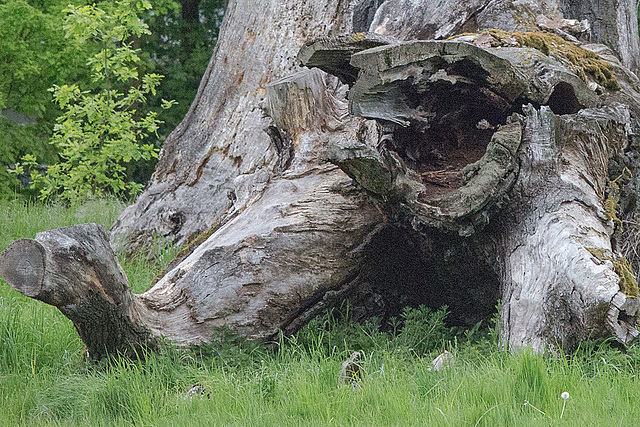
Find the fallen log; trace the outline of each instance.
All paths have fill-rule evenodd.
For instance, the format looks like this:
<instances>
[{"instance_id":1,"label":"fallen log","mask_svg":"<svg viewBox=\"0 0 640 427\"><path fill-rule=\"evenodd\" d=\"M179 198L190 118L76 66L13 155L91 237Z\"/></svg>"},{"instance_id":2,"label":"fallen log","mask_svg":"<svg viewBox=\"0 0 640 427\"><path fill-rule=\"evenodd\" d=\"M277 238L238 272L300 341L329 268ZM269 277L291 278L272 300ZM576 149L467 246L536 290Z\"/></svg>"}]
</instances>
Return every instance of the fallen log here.
<instances>
[{"instance_id":1,"label":"fallen log","mask_svg":"<svg viewBox=\"0 0 640 427\"><path fill-rule=\"evenodd\" d=\"M98 224L86 224L81 226L68 227L38 233L36 239L20 239L14 242L4 251L0 260L0 273L11 286L21 293L56 307L73 322L91 357L100 359L108 354L114 354L119 351L131 356L140 351L142 347L155 348L155 339L141 321L145 314L144 308L130 290L127 278L110 245L104 228Z\"/></svg>"},{"instance_id":2,"label":"fallen log","mask_svg":"<svg viewBox=\"0 0 640 427\"><path fill-rule=\"evenodd\" d=\"M284 170L281 176L271 181L265 192L256 197L251 188L237 193L238 197L254 198L251 209L239 210L226 222L203 234L173 265L169 272L145 293L134 296L101 225L87 224L38 233L35 239L21 239L9 246L0 257L0 272L10 285L21 293L57 307L73 321L91 356L97 358L116 351L131 353L143 346L152 347L159 337L180 345L210 342L217 327L227 327L254 339L271 340L281 331L294 332L315 315L354 293L366 243L384 221L382 214L337 167L316 159L327 140L311 135L333 127L346 134L355 133L354 124L344 123L346 105L334 98L322 72L308 70L269 85L269 99L264 106L274 119L273 137L278 144ZM289 146L297 155L290 159ZM309 120L316 113L322 120Z\"/></svg>"}]
</instances>

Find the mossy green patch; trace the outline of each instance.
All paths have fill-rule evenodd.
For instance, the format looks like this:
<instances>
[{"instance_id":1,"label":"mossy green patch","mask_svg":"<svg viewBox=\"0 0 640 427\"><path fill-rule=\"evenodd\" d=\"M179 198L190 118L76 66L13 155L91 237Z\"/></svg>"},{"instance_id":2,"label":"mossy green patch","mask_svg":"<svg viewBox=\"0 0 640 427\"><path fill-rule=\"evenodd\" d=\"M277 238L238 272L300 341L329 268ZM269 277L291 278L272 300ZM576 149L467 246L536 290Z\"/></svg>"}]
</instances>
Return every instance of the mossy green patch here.
<instances>
[{"instance_id":1,"label":"mossy green patch","mask_svg":"<svg viewBox=\"0 0 640 427\"><path fill-rule=\"evenodd\" d=\"M511 46L517 45L536 49L545 55L569 63L574 72L586 82L591 79L610 91L620 90L620 86L616 78L613 66L600 58L597 54L574 44L554 34L542 31L536 32L509 32L495 29L491 29L478 34L476 38L483 35L490 35L493 39L490 43L492 47Z\"/></svg>"},{"instance_id":2,"label":"mossy green patch","mask_svg":"<svg viewBox=\"0 0 640 427\"><path fill-rule=\"evenodd\" d=\"M466 32L464 33L462 33L456 34L447 38L446 40L453 40L460 37L471 36L478 36L478 33L474 33Z\"/></svg>"},{"instance_id":3,"label":"mossy green patch","mask_svg":"<svg viewBox=\"0 0 640 427\"><path fill-rule=\"evenodd\" d=\"M640 297L640 289L629 262L625 257L618 255L607 249L593 248L586 248L591 254L601 261L609 260L613 263L615 273L619 276L619 286L621 291L628 297L636 298Z\"/></svg>"},{"instance_id":4,"label":"mossy green patch","mask_svg":"<svg viewBox=\"0 0 640 427\"><path fill-rule=\"evenodd\" d=\"M640 290L638 286L637 281L633 273L632 269L628 260L624 257L618 257L614 262L614 269L616 273L620 278L620 288L623 293L629 297L634 297L636 298L640 296Z\"/></svg>"},{"instance_id":5,"label":"mossy green patch","mask_svg":"<svg viewBox=\"0 0 640 427\"><path fill-rule=\"evenodd\" d=\"M605 217L609 220L614 222L616 226L616 233L620 234L623 230L623 224L621 220L617 215L618 202L620 198L620 185L618 181L632 178L631 172L628 168L624 168L621 174L616 178L610 181L609 182L609 193L604 203L605 213Z\"/></svg>"},{"instance_id":6,"label":"mossy green patch","mask_svg":"<svg viewBox=\"0 0 640 427\"><path fill-rule=\"evenodd\" d=\"M609 220L614 222L618 227L617 231L622 229L622 223L621 219L617 216L616 212L617 204L617 200L613 194L609 194L609 195L605 201L604 205L605 211L605 217Z\"/></svg>"},{"instance_id":7,"label":"mossy green patch","mask_svg":"<svg viewBox=\"0 0 640 427\"><path fill-rule=\"evenodd\" d=\"M386 51L384 56L385 62L388 67L392 67L392 60L391 55L389 51Z\"/></svg>"}]
</instances>

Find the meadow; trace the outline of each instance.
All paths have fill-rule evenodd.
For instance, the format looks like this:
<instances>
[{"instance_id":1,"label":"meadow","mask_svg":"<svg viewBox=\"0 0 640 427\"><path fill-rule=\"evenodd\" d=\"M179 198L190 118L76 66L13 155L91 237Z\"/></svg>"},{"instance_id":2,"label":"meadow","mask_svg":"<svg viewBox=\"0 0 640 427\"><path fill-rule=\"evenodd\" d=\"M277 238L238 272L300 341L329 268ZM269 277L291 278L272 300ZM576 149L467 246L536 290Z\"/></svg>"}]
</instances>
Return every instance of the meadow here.
<instances>
[{"instance_id":1,"label":"meadow","mask_svg":"<svg viewBox=\"0 0 640 427\"><path fill-rule=\"evenodd\" d=\"M499 349L498 334L490 321L466 332L446 327L443 321L445 310L434 312L424 308L406 310L389 331L382 331L374 319L362 326L349 323L348 307L316 319L294 337L282 338L268 346L250 343L226 331L215 331L215 344L181 350L166 346L158 353L146 354L144 360L129 360L114 356L110 361L86 361L82 344L72 324L57 309L16 293L0 278L0 426L26 425L103 426L122 425L157 426L485 426L631 426L640 424L639 346L623 349L608 341L585 341L574 354L537 355L527 351L513 355ZM58 205L33 204L18 200L0 200L0 251L15 239L34 236L38 231L85 222L97 222L109 227L125 206L118 201L92 201L71 209ZM135 292L143 292L175 253L175 249L158 243L158 260L121 260ZM338 374L342 363L354 351L364 351L362 366L364 373L358 387L341 385ZM455 354L455 366L437 372L430 369L432 359L445 349ZM206 390L202 395L185 396L196 383Z\"/></svg>"}]
</instances>

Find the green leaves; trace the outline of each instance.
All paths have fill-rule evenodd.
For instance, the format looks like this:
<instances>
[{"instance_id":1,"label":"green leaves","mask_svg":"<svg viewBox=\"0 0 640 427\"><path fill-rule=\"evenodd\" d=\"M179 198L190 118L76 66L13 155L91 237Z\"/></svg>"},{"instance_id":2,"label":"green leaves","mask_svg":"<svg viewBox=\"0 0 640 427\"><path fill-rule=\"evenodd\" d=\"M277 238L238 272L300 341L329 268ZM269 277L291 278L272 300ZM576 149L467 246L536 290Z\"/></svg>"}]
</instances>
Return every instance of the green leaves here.
<instances>
[{"instance_id":1,"label":"green leaves","mask_svg":"<svg viewBox=\"0 0 640 427\"><path fill-rule=\"evenodd\" d=\"M23 106L21 113L34 114L43 111L49 100L46 91L46 87L41 87L41 81L56 72L55 59L56 59L55 46L60 41L51 36L55 33L54 22L45 15L24 1L7 1L0 5L0 62L0 107L12 107L19 104Z\"/></svg>"},{"instance_id":2,"label":"green leaves","mask_svg":"<svg viewBox=\"0 0 640 427\"><path fill-rule=\"evenodd\" d=\"M132 39L148 32L146 24L139 19L137 14L151 7L148 1L123 1L106 5L104 9L94 5L76 7L70 5L65 23L66 37L74 44L94 44L95 54L88 58L87 63L91 70L94 87L80 87L76 85L55 85L50 90L62 113L56 122L50 143L57 148L61 162L48 167L46 172L40 171L34 156L25 157L15 170L17 174L30 171L33 187L37 188L41 199L45 200L57 197L72 203L78 202L90 197L111 194L121 197L133 196L140 191L141 185L127 179L127 164L157 157L157 148L147 140L156 136L160 122L156 112L150 111L141 117L139 107L146 104L148 96L155 94L162 77L157 74L147 74L138 79L138 71L140 64L139 50L132 47ZM163 108L172 106L173 101L163 101Z\"/></svg>"},{"instance_id":3,"label":"green leaves","mask_svg":"<svg viewBox=\"0 0 640 427\"><path fill-rule=\"evenodd\" d=\"M149 1L126 1L106 2L102 3L100 7L95 4L80 6L69 5L65 12L69 13L64 26L66 37L78 43L83 43L93 40L116 43L125 41L133 35L138 37L144 34L150 34L148 27L145 23L141 21L139 15L143 12L152 8Z\"/></svg>"},{"instance_id":4,"label":"green leaves","mask_svg":"<svg viewBox=\"0 0 640 427\"><path fill-rule=\"evenodd\" d=\"M134 111L131 117L140 123L141 132L135 143L151 145L164 138L182 119L190 106L211 55L223 14L222 0L200 0L197 12L183 18L180 5L172 0L131 0L126 2L102 1L94 5L87 0L0 0L0 107L27 117L29 123L9 121L0 114L0 196L17 192L32 195L43 188L44 182L27 189L23 186L33 182L27 165L22 175L15 172L15 163L27 153L36 154L39 165L32 167L43 172L58 160L57 145L49 144L57 118L68 108L78 115L80 109L85 109L87 122L98 123L104 115L98 103L79 102L89 95L103 94L104 101L117 111ZM142 183L152 172L155 161L141 159L137 162L132 155L130 162L125 161L125 183L134 179ZM66 124L62 128L80 138L83 127ZM63 188L50 192L50 197L58 197ZM162 122L154 111L162 111ZM154 34L150 33L147 23L153 27ZM162 80L160 73L169 76Z\"/></svg>"}]
</instances>

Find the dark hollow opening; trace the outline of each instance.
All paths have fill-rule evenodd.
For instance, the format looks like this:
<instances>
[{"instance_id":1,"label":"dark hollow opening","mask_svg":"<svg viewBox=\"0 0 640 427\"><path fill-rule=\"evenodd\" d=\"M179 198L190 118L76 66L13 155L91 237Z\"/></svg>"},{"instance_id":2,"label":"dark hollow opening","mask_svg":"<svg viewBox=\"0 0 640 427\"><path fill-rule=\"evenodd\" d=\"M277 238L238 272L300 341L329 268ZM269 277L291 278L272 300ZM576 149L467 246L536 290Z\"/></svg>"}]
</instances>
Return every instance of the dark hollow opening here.
<instances>
[{"instance_id":1,"label":"dark hollow opening","mask_svg":"<svg viewBox=\"0 0 640 427\"><path fill-rule=\"evenodd\" d=\"M177 234L181 229L186 219L185 214L181 212L171 214L168 218L172 225L172 226L171 230L169 234Z\"/></svg>"},{"instance_id":2,"label":"dark hollow opening","mask_svg":"<svg viewBox=\"0 0 640 427\"><path fill-rule=\"evenodd\" d=\"M547 104L555 114L561 115L566 114L573 114L578 112L582 108L575 94L573 87L569 83L561 82L554 87L553 91L548 100Z\"/></svg>"},{"instance_id":3,"label":"dark hollow opening","mask_svg":"<svg viewBox=\"0 0 640 427\"><path fill-rule=\"evenodd\" d=\"M453 326L471 327L480 321L489 319L493 313L499 296L499 280L482 255L475 252L470 242L457 236L438 233L431 235L419 235L413 231L399 226L390 226L377 234L368 247L366 267L362 273L361 279L370 286L378 307L374 314L380 318L383 325L393 316L398 316L405 306L416 307L422 304L435 310L444 305L449 307L448 323Z\"/></svg>"},{"instance_id":4,"label":"dark hollow opening","mask_svg":"<svg viewBox=\"0 0 640 427\"><path fill-rule=\"evenodd\" d=\"M401 89L406 103L414 113L407 127L396 126L392 135L390 148L398 153L408 166L420 174L427 189L425 196L428 198L449 192L464 185L462 170L466 165L478 161L484 154L496 127L506 123L506 119L512 112L512 105L503 98L479 84L458 81L454 84L444 79L428 83L421 82L417 83L410 78Z\"/></svg>"}]
</instances>

